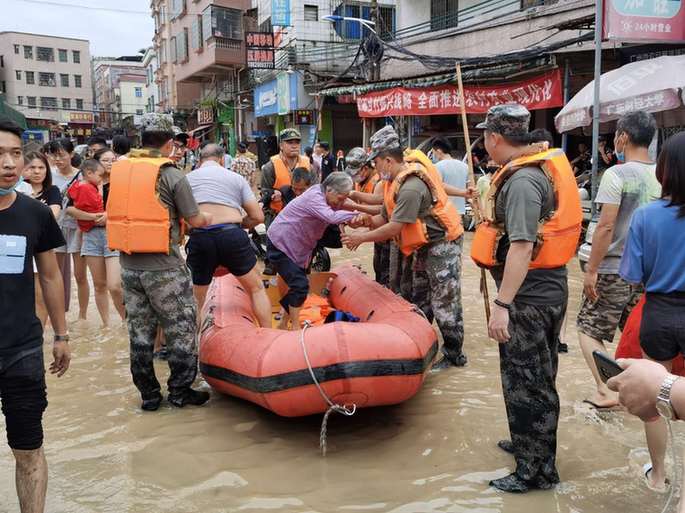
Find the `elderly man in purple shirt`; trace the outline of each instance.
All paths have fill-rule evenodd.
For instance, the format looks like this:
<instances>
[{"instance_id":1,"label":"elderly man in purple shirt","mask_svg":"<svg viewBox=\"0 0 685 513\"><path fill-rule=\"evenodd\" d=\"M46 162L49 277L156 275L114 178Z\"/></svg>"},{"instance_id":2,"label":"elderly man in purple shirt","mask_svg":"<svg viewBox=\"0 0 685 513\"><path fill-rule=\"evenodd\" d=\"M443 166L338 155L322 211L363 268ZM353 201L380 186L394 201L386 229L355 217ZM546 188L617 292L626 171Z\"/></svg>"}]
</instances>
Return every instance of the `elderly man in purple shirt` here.
<instances>
[{"instance_id":1,"label":"elderly man in purple shirt","mask_svg":"<svg viewBox=\"0 0 685 513\"><path fill-rule=\"evenodd\" d=\"M355 213L341 209L354 207L345 201L353 188L353 181L346 173L333 172L319 185L312 186L305 192L290 202L271 224L267 233L267 258L289 287L288 293L279 301L286 312L279 325L279 329L287 329L288 319L292 324L291 329L296 330L300 328L299 317L300 309L306 298L309 291L309 282L306 274L306 270L316 245L328 225L348 223L355 218Z\"/></svg>"}]
</instances>

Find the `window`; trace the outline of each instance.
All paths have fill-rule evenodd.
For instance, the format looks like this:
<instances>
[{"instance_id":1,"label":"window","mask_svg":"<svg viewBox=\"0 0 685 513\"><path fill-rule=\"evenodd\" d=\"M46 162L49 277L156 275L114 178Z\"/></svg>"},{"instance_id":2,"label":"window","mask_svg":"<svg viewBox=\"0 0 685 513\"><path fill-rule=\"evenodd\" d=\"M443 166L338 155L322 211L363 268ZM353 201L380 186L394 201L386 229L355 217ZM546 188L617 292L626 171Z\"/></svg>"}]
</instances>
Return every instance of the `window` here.
<instances>
[{"instance_id":1,"label":"window","mask_svg":"<svg viewBox=\"0 0 685 513\"><path fill-rule=\"evenodd\" d=\"M160 50L159 48L160 56L159 54L160 62L161 63L166 63L167 61L167 42L166 40L162 40L160 44Z\"/></svg>"},{"instance_id":2,"label":"window","mask_svg":"<svg viewBox=\"0 0 685 513\"><path fill-rule=\"evenodd\" d=\"M388 39L394 34L395 26L395 7L379 7L380 17L377 23L377 31L383 39ZM336 21L334 25L336 33L345 39L360 39L369 34L368 29L364 27L359 23L355 21ZM346 2L336 8L333 15L371 20L371 7Z\"/></svg>"},{"instance_id":3,"label":"window","mask_svg":"<svg viewBox=\"0 0 685 513\"><path fill-rule=\"evenodd\" d=\"M60 74L60 82L62 87L69 87L69 75L67 74Z\"/></svg>"},{"instance_id":4,"label":"window","mask_svg":"<svg viewBox=\"0 0 685 513\"><path fill-rule=\"evenodd\" d=\"M142 98L143 94L142 93L142 87L135 87L135 97L140 98Z\"/></svg>"},{"instance_id":5,"label":"window","mask_svg":"<svg viewBox=\"0 0 685 513\"><path fill-rule=\"evenodd\" d=\"M21 95L17 97L17 104L22 107L23 103L24 98Z\"/></svg>"},{"instance_id":6,"label":"window","mask_svg":"<svg viewBox=\"0 0 685 513\"><path fill-rule=\"evenodd\" d=\"M39 85L42 86L55 87L56 83L55 74L53 73L49 73L39 72Z\"/></svg>"},{"instance_id":7,"label":"window","mask_svg":"<svg viewBox=\"0 0 685 513\"><path fill-rule=\"evenodd\" d=\"M62 109L70 110L71 108L71 99L67 98L62 98Z\"/></svg>"},{"instance_id":8,"label":"window","mask_svg":"<svg viewBox=\"0 0 685 513\"><path fill-rule=\"evenodd\" d=\"M54 49L46 47L36 47L36 56L38 61L49 62L54 62Z\"/></svg>"},{"instance_id":9,"label":"window","mask_svg":"<svg viewBox=\"0 0 685 513\"><path fill-rule=\"evenodd\" d=\"M33 47L31 46L26 46L26 45L23 47L24 51L24 58L27 59L33 59Z\"/></svg>"},{"instance_id":10,"label":"window","mask_svg":"<svg viewBox=\"0 0 685 513\"><path fill-rule=\"evenodd\" d=\"M66 49L60 49L58 50L59 58L59 62L68 62L68 53Z\"/></svg>"},{"instance_id":11,"label":"window","mask_svg":"<svg viewBox=\"0 0 685 513\"><path fill-rule=\"evenodd\" d=\"M188 53L188 29L184 28L182 32L177 39L177 58L180 63L187 62L189 58Z\"/></svg>"},{"instance_id":12,"label":"window","mask_svg":"<svg viewBox=\"0 0 685 513\"><path fill-rule=\"evenodd\" d=\"M4 68L4 56L0 55L0 68Z\"/></svg>"},{"instance_id":13,"label":"window","mask_svg":"<svg viewBox=\"0 0 685 513\"><path fill-rule=\"evenodd\" d=\"M316 5L306 5L305 3L304 8L304 21L318 21L318 6Z\"/></svg>"},{"instance_id":14,"label":"window","mask_svg":"<svg viewBox=\"0 0 685 513\"><path fill-rule=\"evenodd\" d=\"M20 45L14 44L14 53L18 55L20 52Z\"/></svg>"},{"instance_id":15,"label":"window","mask_svg":"<svg viewBox=\"0 0 685 513\"><path fill-rule=\"evenodd\" d=\"M431 30L441 30L452 27L456 27L458 24L458 0L431 0L431 10L430 14L431 20Z\"/></svg>"},{"instance_id":16,"label":"window","mask_svg":"<svg viewBox=\"0 0 685 513\"><path fill-rule=\"evenodd\" d=\"M49 110L57 110L58 107L57 98L53 97L41 97L40 100L40 105L42 109Z\"/></svg>"},{"instance_id":17,"label":"window","mask_svg":"<svg viewBox=\"0 0 685 513\"><path fill-rule=\"evenodd\" d=\"M521 9L525 10L529 8L538 6L551 5L557 3L558 0L521 0Z\"/></svg>"},{"instance_id":18,"label":"window","mask_svg":"<svg viewBox=\"0 0 685 513\"><path fill-rule=\"evenodd\" d=\"M27 96L27 101L29 109L30 108L36 108L36 97L31 96Z\"/></svg>"},{"instance_id":19,"label":"window","mask_svg":"<svg viewBox=\"0 0 685 513\"><path fill-rule=\"evenodd\" d=\"M395 7L380 7L380 25L379 29L380 37L384 40L393 39L396 30L395 23Z\"/></svg>"},{"instance_id":20,"label":"window","mask_svg":"<svg viewBox=\"0 0 685 513\"><path fill-rule=\"evenodd\" d=\"M210 6L203 11L202 28L202 32L204 40L214 37L217 38L224 38L236 40L243 40L242 23L242 11L237 9L224 8L215 6Z\"/></svg>"},{"instance_id":21,"label":"window","mask_svg":"<svg viewBox=\"0 0 685 513\"><path fill-rule=\"evenodd\" d=\"M203 48L202 25L202 15L194 16L191 26L191 46L193 50L198 51Z\"/></svg>"},{"instance_id":22,"label":"window","mask_svg":"<svg viewBox=\"0 0 685 513\"><path fill-rule=\"evenodd\" d=\"M186 9L186 0L171 0L171 18L173 19L179 17L185 13Z\"/></svg>"},{"instance_id":23,"label":"window","mask_svg":"<svg viewBox=\"0 0 685 513\"><path fill-rule=\"evenodd\" d=\"M171 60L173 63L177 63L177 54L176 37L172 37L170 41L171 49Z\"/></svg>"},{"instance_id":24,"label":"window","mask_svg":"<svg viewBox=\"0 0 685 513\"><path fill-rule=\"evenodd\" d=\"M16 80L19 81L21 80L21 71L19 70L15 70L15 72Z\"/></svg>"},{"instance_id":25,"label":"window","mask_svg":"<svg viewBox=\"0 0 685 513\"><path fill-rule=\"evenodd\" d=\"M4 80L0 82L0 93L1 91L4 95L6 92L6 80L5 82Z\"/></svg>"},{"instance_id":26,"label":"window","mask_svg":"<svg viewBox=\"0 0 685 513\"><path fill-rule=\"evenodd\" d=\"M83 110L84 106L83 101L83 99L76 99L76 109L81 110Z\"/></svg>"},{"instance_id":27,"label":"window","mask_svg":"<svg viewBox=\"0 0 685 513\"><path fill-rule=\"evenodd\" d=\"M136 109L136 115L142 115L144 114L144 110L142 109Z\"/></svg>"},{"instance_id":28,"label":"window","mask_svg":"<svg viewBox=\"0 0 685 513\"><path fill-rule=\"evenodd\" d=\"M72 57L73 63L77 63L76 64L80 63L80 51L78 51L74 50L73 52L72 50Z\"/></svg>"},{"instance_id":29,"label":"window","mask_svg":"<svg viewBox=\"0 0 685 513\"><path fill-rule=\"evenodd\" d=\"M76 88L81 88L82 86L82 76L80 75L74 75L74 84Z\"/></svg>"},{"instance_id":30,"label":"window","mask_svg":"<svg viewBox=\"0 0 685 513\"><path fill-rule=\"evenodd\" d=\"M26 79L26 84L29 85L34 85L35 83L35 79L34 72L30 71L26 71L25 73Z\"/></svg>"}]
</instances>

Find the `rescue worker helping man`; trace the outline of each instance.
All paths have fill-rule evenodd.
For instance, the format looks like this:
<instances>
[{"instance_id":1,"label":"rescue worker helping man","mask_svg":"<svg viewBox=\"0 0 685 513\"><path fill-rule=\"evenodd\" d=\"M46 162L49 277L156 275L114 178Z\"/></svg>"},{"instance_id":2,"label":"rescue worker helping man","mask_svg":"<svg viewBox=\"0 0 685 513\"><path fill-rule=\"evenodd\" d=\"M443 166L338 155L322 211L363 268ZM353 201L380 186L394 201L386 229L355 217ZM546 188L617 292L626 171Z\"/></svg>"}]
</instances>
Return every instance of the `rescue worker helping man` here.
<instances>
[{"instance_id":1,"label":"rescue worker helping man","mask_svg":"<svg viewBox=\"0 0 685 513\"><path fill-rule=\"evenodd\" d=\"M507 492L526 492L532 489L549 489L560 481L556 466L556 437L559 414L559 399L555 384L558 365L558 338L565 313L568 292L566 263L574 256L580 234L582 215L577 187L570 164L562 150L548 148L548 143L534 143L529 131L530 113L518 103L492 107L480 127L485 129L485 146L491 158L502 167L494 175L485 203L484 220L477 228L472 245L472 259L480 266L490 269L498 289L488 328L489 336L499 342L501 378L511 440L498 441L498 447L515 456L516 468L510 475L490 482L491 486Z\"/></svg>"},{"instance_id":2,"label":"rescue worker helping man","mask_svg":"<svg viewBox=\"0 0 685 513\"><path fill-rule=\"evenodd\" d=\"M370 140L372 151L369 160L373 161L376 169L384 183L384 202L381 215L360 214L354 224L370 227L370 231L343 234L343 242L351 249L355 249L364 242L378 242L395 239L403 255L414 255L411 299L423 312L430 322L435 318L443 338L442 359L435 364L437 368L466 365L466 358L463 352L463 319L460 304L460 247L457 242L463 233L460 217L444 190L439 173L429 159L420 151L411 152L405 157L398 135L391 126L386 126L374 134Z\"/></svg>"},{"instance_id":3,"label":"rescue worker helping man","mask_svg":"<svg viewBox=\"0 0 685 513\"><path fill-rule=\"evenodd\" d=\"M169 403L176 407L204 404L209 398L208 392L192 390L191 386L197 374L196 306L189 272L179 250L179 243L183 236L181 218L194 229L212 224L212 215L199 210L186 177L168 158L173 149L172 118L168 115L150 113L143 116L142 150L131 150L128 159L116 162L111 170L110 191L107 206L107 231L109 248L120 251L122 282L130 342L130 364L134 383L141 393L143 410L153 411L158 409L162 400L160 385L155 375L153 364L153 349L158 325L163 329L170 355L168 361L171 372L168 381Z\"/></svg>"}]
</instances>

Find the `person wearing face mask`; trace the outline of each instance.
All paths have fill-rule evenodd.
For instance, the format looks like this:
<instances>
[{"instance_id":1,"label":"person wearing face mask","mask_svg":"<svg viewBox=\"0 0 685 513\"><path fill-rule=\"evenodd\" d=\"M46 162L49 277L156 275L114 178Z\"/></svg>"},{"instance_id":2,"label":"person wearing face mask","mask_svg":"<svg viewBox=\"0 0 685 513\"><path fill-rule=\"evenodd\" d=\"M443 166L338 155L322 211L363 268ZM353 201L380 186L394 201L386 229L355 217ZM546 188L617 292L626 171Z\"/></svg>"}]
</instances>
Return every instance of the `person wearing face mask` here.
<instances>
[{"instance_id":1,"label":"person wearing face mask","mask_svg":"<svg viewBox=\"0 0 685 513\"><path fill-rule=\"evenodd\" d=\"M370 140L372 151L370 158L384 183L384 202L382 211L379 215L361 214L354 222L372 229L368 231L343 234L343 241L349 249L355 250L364 242L380 242L394 239L404 257L413 256L411 271L411 301L419 307L430 322L435 318L443 338L442 357L433 367L439 369L466 365L466 357L463 352L463 319L461 307L460 274L461 259L459 238L464 234L461 220L455 206L449 200L438 171L421 151L411 152L405 156L398 134L391 126L386 126L374 134Z\"/></svg>"},{"instance_id":2,"label":"person wearing face mask","mask_svg":"<svg viewBox=\"0 0 685 513\"><path fill-rule=\"evenodd\" d=\"M650 157L648 150L657 128L655 118L647 112L631 112L621 117L617 123L614 141L615 154L620 163L607 169L604 173L595 200L600 209L599 220L592 222L587 232L586 243L581 246L578 255L584 275L582 303L577 319L577 324L582 352L596 384L596 391L584 401L597 409L617 406L617 398L601 380L592 356L594 350L605 352L604 342L612 342L617 328L621 329L630 311L637 302L642 291L640 286L631 285L619 276L619 267L633 212L639 207L660 197L661 187L656 177L655 164Z\"/></svg>"}]
</instances>

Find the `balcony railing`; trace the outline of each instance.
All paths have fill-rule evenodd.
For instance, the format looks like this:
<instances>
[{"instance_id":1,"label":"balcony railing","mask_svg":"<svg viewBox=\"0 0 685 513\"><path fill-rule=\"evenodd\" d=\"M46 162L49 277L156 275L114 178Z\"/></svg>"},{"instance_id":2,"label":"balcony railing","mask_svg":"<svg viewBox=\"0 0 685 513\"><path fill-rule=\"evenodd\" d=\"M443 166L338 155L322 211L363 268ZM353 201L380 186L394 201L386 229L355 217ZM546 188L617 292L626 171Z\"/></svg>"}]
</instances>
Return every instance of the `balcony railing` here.
<instances>
[{"instance_id":1,"label":"balcony railing","mask_svg":"<svg viewBox=\"0 0 685 513\"><path fill-rule=\"evenodd\" d=\"M241 50L242 46L242 40L226 38L213 36L208 41L209 45L215 44L216 48L232 50Z\"/></svg>"}]
</instances>

